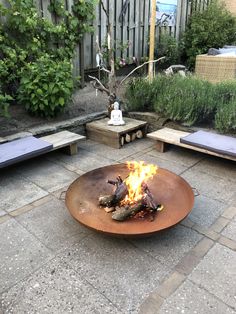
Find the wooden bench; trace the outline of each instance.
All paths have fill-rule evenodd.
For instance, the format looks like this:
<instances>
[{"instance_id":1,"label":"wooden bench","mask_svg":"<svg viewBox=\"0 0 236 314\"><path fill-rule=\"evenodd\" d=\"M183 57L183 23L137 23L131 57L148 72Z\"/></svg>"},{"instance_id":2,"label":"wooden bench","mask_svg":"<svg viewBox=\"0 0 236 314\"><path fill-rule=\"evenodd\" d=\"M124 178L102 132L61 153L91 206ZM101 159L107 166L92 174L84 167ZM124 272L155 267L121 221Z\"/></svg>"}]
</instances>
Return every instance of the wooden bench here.
<instances>
[{"instance_id":1,"label":"wooden bench","mask_svg":"<svg viewBox=\"0 0 236 314\"><path fill-rule=\"evenodd\" d=\"M77 154L77 143L86 137L67 131L62 131L57 133L39 138L33 137L35 136L30 136L8 142L4 143L0 145L0 168L3 168L18 162L32 158L54 150L62 148L66 148L66 152L72 155Z\"/></svg>"},{"instance_id":2,"label":"wooden bench","mask_svg":"<svg viewBox=\"0 0 236 314\"><path fill-rule=\"evenodd\" d=\"M210 150L195 146L186 144L181 142L180 140L181 138L191 134L191 133L186 132L172 129L168 128L164 128L153 132L149 133L148 132L147 137L152 139L156 141L156 147L159 152L165 152L166 146L169 144L175 145L189 149L200 152L219 157L231 160L236 161L236 157L215 152Z\"/></svg>"}]
</instances>

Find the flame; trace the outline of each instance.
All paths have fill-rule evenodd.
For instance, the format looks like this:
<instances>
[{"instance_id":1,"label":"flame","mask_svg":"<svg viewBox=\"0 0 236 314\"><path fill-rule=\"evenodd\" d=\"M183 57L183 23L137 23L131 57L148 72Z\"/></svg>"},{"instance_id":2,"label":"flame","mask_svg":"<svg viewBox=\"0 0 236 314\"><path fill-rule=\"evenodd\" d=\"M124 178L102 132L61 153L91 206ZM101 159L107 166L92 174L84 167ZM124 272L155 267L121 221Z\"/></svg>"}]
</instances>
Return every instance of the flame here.
<instances>
[{"instance_id":1,"label":"flame","mask_svg":"<svg viewBox=\"0 0 236 314\"><path fill-rule=\"evenodd\" d=\"M132 204L142 199L143 195L143 190L142 185L147 182L147 180L151 178L157 173L158 167L152 164L146 164L142 161L138 162L134 161L128 161L127 163L127 167L128 167L130 171L129 175L125 180L126 185L128 190L128 194L124 200L124 203Z\"/></svg>"}]
</instances>

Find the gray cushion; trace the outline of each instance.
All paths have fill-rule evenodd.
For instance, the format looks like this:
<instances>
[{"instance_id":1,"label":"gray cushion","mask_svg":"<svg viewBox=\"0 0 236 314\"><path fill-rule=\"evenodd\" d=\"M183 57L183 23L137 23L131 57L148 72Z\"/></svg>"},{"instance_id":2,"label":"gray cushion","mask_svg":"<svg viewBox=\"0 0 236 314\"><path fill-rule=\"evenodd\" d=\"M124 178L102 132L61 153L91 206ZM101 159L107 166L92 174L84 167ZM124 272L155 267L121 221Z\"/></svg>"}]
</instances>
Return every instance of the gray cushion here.
<instances>
[{"instance_id":1,"label":"gray cushion","mask_svg":"<svg viewBox=\"0 0 236 314\"><path fill-rule=\"evenodd\" d=\"M25 160L32 157L45 153L49 151L53 148L53 145L47 142L32 136L31 136L24 138L5 143L0 145L0 168L2 168L8 166L17 162Z\"/></svg>"},{"instance_id":2,"label":"gray cushion","mask_svg":"<svg viewBox=\"0 0 236 314\"><path fill-rule=\"evenodd\" d=\"M236 138L204 131L198 131L196 132L191 134L180 139L180 142L186 144L202 148L221 154L223 154L231 156L236 157Z\"/></svg>"}]
</instances>

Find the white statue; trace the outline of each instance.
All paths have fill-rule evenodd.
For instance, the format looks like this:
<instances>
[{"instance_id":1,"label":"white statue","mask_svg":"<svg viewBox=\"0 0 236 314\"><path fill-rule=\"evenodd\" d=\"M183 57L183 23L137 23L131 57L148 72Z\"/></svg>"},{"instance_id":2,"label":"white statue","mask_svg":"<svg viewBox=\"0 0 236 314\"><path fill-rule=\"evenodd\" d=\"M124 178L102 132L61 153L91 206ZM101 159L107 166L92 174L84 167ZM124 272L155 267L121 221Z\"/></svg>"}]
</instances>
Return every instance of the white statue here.
<instances>
[{"instance_id":1,"label":"white statue","mask_svg":"<svg viewBox=\"0 0 236 314\"><path fill-rule=\"evenodd\" d=\"M125 123L122 116L122 112L123 111L119 110L119 103L117 102L114 103L114 108L111 112L111 116L109 121L108 122L109 125L124 125Z\"/></svg>"}]
</instances>

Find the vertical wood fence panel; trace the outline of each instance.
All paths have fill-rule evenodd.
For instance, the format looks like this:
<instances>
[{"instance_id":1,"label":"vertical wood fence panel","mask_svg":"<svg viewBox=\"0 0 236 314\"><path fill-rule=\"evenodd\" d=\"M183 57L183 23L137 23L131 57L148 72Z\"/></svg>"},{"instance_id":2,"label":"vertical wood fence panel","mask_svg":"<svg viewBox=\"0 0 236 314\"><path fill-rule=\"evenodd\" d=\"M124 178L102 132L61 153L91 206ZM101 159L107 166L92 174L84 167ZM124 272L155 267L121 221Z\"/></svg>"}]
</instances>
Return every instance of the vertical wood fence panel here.
<instances>
[{"instance_id":1,"label":"vertical wood fence panel","mask_svg":"<svg viewBox=\"0 0 236 314\"><path fill-rule=\"evenodd\" d=\"M144 57L148 56L149 29L151 0L102 0L110 18L113 22L115 56L118 61L123 58L130 62L134 56L139 61ZM83 43L76 47L75 58L73 62L75 69L75 75L84 74L80 71L96 69L96 57L97 47L96 42L97 38L101 48L106 43L106 39L108 22L107 17L99 3L96 8L96 18L93 23L94 29L94 34L85 34ZM156 40L158 41L161 34L168 34L174 37L178 40L185 28L188 17L193 11L205 9L211 0L178 0L176 22L175 26L156 26ZM34 0L40 16L48 19L54 21L55 19L48 10L48 6L51 0ZM71 8L73 4L73 0L64 0L66 8L71 12ZM0 0L0 3L6 4L8 0Z\"/></svg>"}]
</instances>

